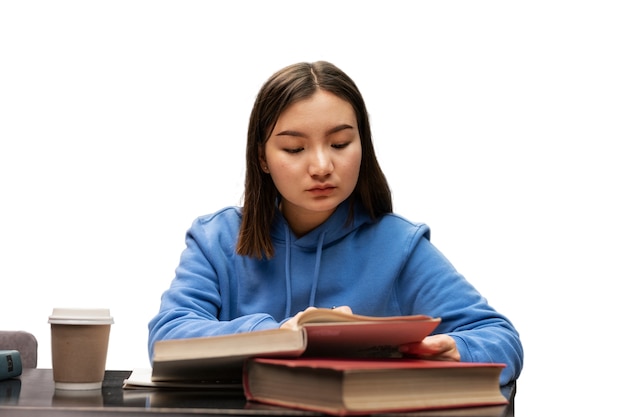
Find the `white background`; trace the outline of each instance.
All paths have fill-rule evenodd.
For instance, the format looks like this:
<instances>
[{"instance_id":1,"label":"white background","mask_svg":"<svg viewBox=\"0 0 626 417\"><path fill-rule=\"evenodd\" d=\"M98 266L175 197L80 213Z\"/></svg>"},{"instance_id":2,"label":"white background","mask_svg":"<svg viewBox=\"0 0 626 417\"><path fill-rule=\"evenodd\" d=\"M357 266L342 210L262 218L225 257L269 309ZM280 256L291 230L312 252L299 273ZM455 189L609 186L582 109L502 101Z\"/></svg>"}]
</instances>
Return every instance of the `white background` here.
<instances>
[{"instance_id":1,"label":"white background","mask_svg":"<svg viewBox=\"0 0 626 417\"><path fill-rule=\"evenodd\" d=\"M436 2L364 1L20 1L0 1L0 328L30 330L39 340L39 367L50 367L48 316L54 307L109 307L114 317L107 367L121 370L147 366L147 323L158 309L160 295L170 282L184 244L184 234L196 216L240 202L244 172L244 150L248 116L258 88L273 71L297 61L330 60L346 71L357 82L368 104L377 154L393 190L396 212L432 226L432 240L477 288L519 327L526 350L526 365L518 383L517 414L521 416L610 411L618 404L624 370L620 327L624 314L621 291L625 275L624 140L626 136L626 13L619 1L440 1Z\"/></svg>"}]
</instances>

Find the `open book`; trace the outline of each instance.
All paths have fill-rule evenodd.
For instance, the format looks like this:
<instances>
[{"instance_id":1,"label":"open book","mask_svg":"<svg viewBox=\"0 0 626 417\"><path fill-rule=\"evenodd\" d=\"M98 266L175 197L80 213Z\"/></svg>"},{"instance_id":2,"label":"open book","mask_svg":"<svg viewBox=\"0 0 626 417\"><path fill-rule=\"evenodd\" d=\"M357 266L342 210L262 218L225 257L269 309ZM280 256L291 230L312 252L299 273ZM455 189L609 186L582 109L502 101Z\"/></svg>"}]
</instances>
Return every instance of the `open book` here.
<instances>
[{"instance_id":1,"label":"open book","mask_svg":"<svg viewBox=\"0 0 626 417\"><path fill-rule=\"evenodd\" d=\"M153 364L151 378L153 382L191 381L213 383L233 383L241 380L244 361L252 357L297 357L301 356L336 357L396 357L401 356L397 349L399 345L420 341L432 332L440 322L440 318L434 318L423 315L384 317L372 317L346 313L331 309L317 309L306 311L300 316L298 330L277 329L208 337L167 340L156 342L154 346Z\"/></svg>"}]
</instances>

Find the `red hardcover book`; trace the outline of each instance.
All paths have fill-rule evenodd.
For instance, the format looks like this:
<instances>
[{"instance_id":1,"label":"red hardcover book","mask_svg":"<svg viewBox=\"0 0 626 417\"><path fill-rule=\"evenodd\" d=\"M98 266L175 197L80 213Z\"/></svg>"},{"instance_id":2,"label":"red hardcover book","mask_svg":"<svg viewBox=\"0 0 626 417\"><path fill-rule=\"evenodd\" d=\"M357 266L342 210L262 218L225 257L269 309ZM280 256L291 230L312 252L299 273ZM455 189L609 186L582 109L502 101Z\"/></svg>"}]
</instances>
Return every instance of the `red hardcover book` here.
<instances>
[{"instance_id":1,"label":"red hardcover book","mask_svg":"<svg viewBox=\"0 0 626 417\"><path fill-rule=\"evenodd\" d=\"M248 400L267 404L316 411L339 416L389 412L403 412L430 409L469 407L508 404L500 389L499 378L503 364L432 361L405 359L296 358L292 359L255 358L247 361L244 368L243 383L245 395Z\"/></svg>"}]
</instances>

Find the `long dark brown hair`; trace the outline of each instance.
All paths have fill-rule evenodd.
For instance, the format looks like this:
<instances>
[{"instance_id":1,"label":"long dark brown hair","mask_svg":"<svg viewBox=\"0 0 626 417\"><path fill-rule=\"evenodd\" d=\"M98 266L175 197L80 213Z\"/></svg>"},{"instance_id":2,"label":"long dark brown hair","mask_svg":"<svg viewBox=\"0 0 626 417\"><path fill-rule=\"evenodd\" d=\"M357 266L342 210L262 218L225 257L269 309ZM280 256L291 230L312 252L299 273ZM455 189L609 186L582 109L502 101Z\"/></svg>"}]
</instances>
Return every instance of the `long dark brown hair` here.
<instances>
[{"instance_id":1,"label":"long dark brown hair","mask_svg":"<svg viewBox=\"0 0 626 417\"><path fill-rule=\"evenodd\" d=\"M362 155L359 175L355 189L349 198L353 207L355 201L361 202L371 217L375 219L383 214L392 212L392 201L390 188L377 160L372 141L368 115L362 95L351 78L333 64L323 61L311 63L297 63L286 67L273 74L264 84L257 95L249 120L246 156L246 173L242 223L239 234L237 249L237 254L259 258L270 258L275 254L270 234L271 225L277 209L276 203L279 195L270 175L265 174L261 169L259 155L270 135L280 114L292 103L311 97L318 89L327 91L350 103L355 111L361 141Z\"/></svg>"}]
</instances>

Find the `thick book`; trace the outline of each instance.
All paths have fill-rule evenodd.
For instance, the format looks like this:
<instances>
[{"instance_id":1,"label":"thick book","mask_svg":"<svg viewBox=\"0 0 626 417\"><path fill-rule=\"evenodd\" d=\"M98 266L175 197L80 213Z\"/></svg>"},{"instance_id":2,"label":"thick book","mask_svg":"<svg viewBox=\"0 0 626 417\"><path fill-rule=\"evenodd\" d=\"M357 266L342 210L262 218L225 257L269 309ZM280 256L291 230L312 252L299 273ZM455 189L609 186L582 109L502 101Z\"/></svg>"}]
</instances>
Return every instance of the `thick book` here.
<instances>
[{"instance_id":1,"label":"thick book","mask_svg":"<svg viewBox=\"0 0 626 417\"><path fill-rule=\"evenodd\" d=\"M16 350L0 350L0 380L3 380L15 377L20 376L22 372L22 364L20 352Z\"/></svg>"},{"instance_id":2,"label":"thick book","mask_svg":"<svg viewBox=\"0 0 626 417\"><path fill-rule=\"evenodd\" d=\"M442 409L499 405L509 403L500 390L499 377L504 364L435 361L402 358L398 359L330 358L252 358L245 363L243 384L245 396L250 401L341 416L393 412L405 412L432 409Z\"/></svg>"},{"instance_id":3,"label":"thick book","mask_svg":"<svg viewBox=\"0 0 626 417\"><path fill-rule=\"evenodd\" d=\"M373 317L347 313L332 309L315 309L306 311L300 316L298 329L276 329L207 337L166 340L154 343L151 380L155 382L174 381L204 381L222 383L241 382L243 365L246 359L253 357L289 357L312 356L355 357L385 357L402 356L398 351L399 345L420 341L432 332L440 322L440 318L434 318L424 315L381 317Z\"/></svg>"}]
</instances>

